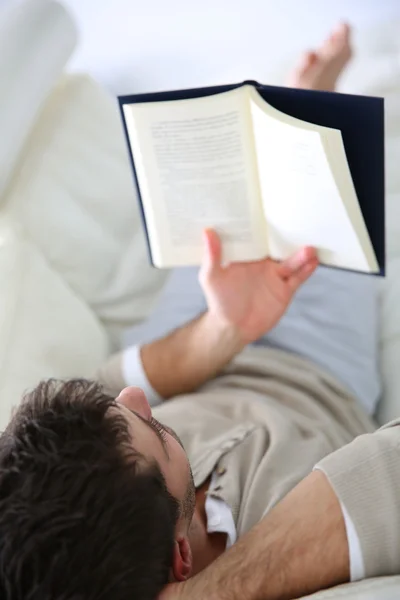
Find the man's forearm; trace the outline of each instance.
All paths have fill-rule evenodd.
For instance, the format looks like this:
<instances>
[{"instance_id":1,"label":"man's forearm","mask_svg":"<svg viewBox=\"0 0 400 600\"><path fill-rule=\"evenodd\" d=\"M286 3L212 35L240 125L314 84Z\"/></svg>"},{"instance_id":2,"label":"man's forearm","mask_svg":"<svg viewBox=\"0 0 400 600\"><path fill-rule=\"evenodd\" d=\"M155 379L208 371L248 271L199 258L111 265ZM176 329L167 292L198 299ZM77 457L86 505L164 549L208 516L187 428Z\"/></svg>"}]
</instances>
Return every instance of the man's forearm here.
<instances>
[{"instance_id":1,"label":"man's forearm","mask_svg":"<svg viewBox=\"0 0 400 600\"><path fill-rule=\"evenodd\" d=\"M348 544L342 512L339 502L325 475L320 472L314 472L303 481L268 515L233 547L232 557L225 556L226 561L214 565L221 590L225 587L235 589L237 584L240 593L227 593L226 598L232 600L245 598L249 600L268 600L296 598L330 586L348 581L350 576ZM228 580L235 573L235 584L231 587ZM214 596L220 600L225 596Z\"/></svg>"},{"instance_id":2,"label":"man's forearm","mask_svg":"<svg viewBox=\"0 0 400 600\"><path fill-rule=\"evenodd\" d=\"M304 480L258 524L226 553L199 575L176 587L167 588L161 598L166 600L195 598L199 600L279 600L296 598L349 580L349 554L345 526L339 502L323 472L315 471Z\"/></svg>"},{"instance_id":3,"label":"man's forearm","mask_svg":"<svg viewBox=\"0 0 400 600\"><path fill-rule=\"evenodd\" d=\"M144 345L141 349L141 358L144 370L151 385L164 399L178 394L189 393L220 372L239 351L243 350L243 343L234 328L220 321L210 313L206 312L195 320L157 341Z\"/></svg>"}]
</instances>

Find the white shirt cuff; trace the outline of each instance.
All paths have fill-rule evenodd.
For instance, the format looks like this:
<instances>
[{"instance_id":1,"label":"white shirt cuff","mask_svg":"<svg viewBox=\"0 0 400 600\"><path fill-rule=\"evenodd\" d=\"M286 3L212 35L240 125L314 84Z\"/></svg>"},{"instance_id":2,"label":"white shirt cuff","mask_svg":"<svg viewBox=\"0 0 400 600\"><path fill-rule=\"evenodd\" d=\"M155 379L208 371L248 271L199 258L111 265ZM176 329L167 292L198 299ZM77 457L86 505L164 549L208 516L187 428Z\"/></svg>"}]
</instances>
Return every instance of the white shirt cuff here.
<instances>
[{"instance_id":1,"label":"white shirt cuff","mask_svg":"<svg viewBox=\"0 0 400 600\"><path fill-rule=\"evenodd\" d=\"M151 407L157 406L163 401L162 397L154 390L148 379L142 364L140 350L140 346L131 346L123 351L122 358L122 373L127 386L135 386L142 389Z\"/></svg>"},{"instance_id":2,"label":"white shirt cuff","mask_svg":"<svg viewBox=\"0 0 400 600\"><path fill-rule=\"evenodd\" d=\"M350 566L350 581L352 582L365 579L365 568L360 541L360 540L353 521L343 503L338 498L345 523L346 534L348 543ZM319 467L315 467L314 470L319 470L324 471Z\"/></svg>"},{"instance_id":3,"label":"white shirt cuff","mask_svg":"<svg viewBox=\"0 0 400 600\"><path fill-rule=\"evenodd\" d=\"M358 535L353 521L343 503L340 500L340 504L344 518L347 537L348 541L350 561L350 578L351 582L361 580L365 578L365 569L359 536Z\"/></svg>"}]
</instances>

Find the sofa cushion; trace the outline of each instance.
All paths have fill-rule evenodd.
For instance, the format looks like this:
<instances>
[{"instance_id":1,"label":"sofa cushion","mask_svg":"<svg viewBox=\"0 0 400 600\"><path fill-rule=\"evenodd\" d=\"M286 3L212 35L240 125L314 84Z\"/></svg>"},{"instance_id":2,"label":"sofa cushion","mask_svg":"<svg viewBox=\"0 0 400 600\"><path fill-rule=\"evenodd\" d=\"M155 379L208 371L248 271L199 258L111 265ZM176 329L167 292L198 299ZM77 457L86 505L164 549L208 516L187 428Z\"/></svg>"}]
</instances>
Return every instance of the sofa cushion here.
<instances>
[{"instance_id":1,"label":"sofa cushion","mask_svg":"<svg viewBox=\"0 0 400 600\"><path fill-rule=\"evenodd\" d=\"M339 599L344 600L398 600L400 597L400 576L395 577L389 577L375 578L331 588L303 598L303 600L335 600Z\"/></svg>"},{"instance_id":2,"label":"sofa cushion","mask_svg":"<svg viewBox=\"0 0 400 600\"><path fill-rule=\"evenodd\" d=\"M156 295L167 274L150 266L126 147L116 101L88 76L65 75L44 105L32 133L26 143L17 172L7 196L5 208L21 226L52 267L99 318L117 343L121 330L146 316Z\"/></svg>"},{"instance_id":3,"label":"sofa cushion","mask_svg":"<svg viewBox=\"0 0 400 600\"><path fill-rule=\"evenodd\" d=\"M50 377L90 377L105 358L109 350L107 337L102 326L85 302L81 300L60 275L51 267L35 245L24 236L22 229L10 219L2 216L0 220L0 279L1 283L0 309L0 431L7 424L12 408L19 402L24 391L37 384L40 379Z\"/></svg>"},{"instance_id":4,"label":"sofa cushion","mask_svg":"<svg viewBox=\"0 0 400 600\"><path fill-rule=\"evenodd\" d=\"M0 206L2 199L2 195L8 185L27 138L35 123L42 106L50 91L57 82L61 73L75 46L77 38L75 25L61 4L48 0L35 0L26 2L11 3L0 10L0 37L1 41L0 64L0 80L2 84L0 99L0 128L1 134L0 157Z\"/></svg>"}]
</instances>

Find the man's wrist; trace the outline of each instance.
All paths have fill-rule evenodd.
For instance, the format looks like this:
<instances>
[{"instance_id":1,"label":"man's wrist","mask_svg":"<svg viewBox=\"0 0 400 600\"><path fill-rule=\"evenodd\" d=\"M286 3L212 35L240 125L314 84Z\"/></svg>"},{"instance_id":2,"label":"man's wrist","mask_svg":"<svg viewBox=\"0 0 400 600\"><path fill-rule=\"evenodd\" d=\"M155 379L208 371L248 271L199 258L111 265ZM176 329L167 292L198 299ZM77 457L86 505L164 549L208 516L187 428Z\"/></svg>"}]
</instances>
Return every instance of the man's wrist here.
<instances>
[{"instance_id":1,"label":"man's wrist","mask_svg":"<svg viewBox=\"0 0 400 600\"><path fill-rule=\"evenodd\" d=\"M201 337L209 349L211 347L219 350L220 353L231 355L231 358L242 351L246 345L238 328L225 320L218 315L208 310L204 314L199 322Z\"/></svg>"},{"instance_id":2,"label":"man's wrist","mask_svg":"<svg viewBox=\"0 0 400 600\"><path fill-rule=\"evenodd\" d=\"M140 352L143 369L148 381L157 394L166 399L179 394L188 393L196 389L210 379L216 376L245 345L237 329L230 324L208 310L195 320L161 339L142 346Z\"/></svg>"}]
</instances>

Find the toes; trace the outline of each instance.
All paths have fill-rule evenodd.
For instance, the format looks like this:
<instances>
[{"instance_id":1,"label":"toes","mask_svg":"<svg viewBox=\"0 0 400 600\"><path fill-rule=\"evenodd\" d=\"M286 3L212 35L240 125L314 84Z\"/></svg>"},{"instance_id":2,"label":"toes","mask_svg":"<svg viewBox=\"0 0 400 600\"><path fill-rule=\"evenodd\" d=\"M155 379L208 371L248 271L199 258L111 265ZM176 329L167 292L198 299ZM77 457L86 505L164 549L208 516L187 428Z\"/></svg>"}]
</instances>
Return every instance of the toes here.
<instances>
[{"instance_id":1,"label":"toes","mask_svg":"<svg viewBox=\"0 0 400 600\"><path fill-rule=\"evenodd\" d=\"M300 60L295 68L292 72L288 79L288 84L290 87L301 88L308 88L312 87L312 81L311 81L315 68L319 61L318 53L310 51L303 54Z\"/></svg>"},{"instance_id":2,"label":"toes","mask_svg":"<svg viewBox=\"0 0 400 600\"><path fill-rule=\"evenodd\" d=\"M340 22L334 30L334 34L341 37L345 38L349 38L350 34L350 25L344 22Z\"/></svg>"},{"instance_id":3,"label":"toes","mask_svg":"<svg viewBox=\"0 0 400 600\"><path fill-rule=\"evenodd\" d=\"M345 44L349 42L350 34L351 30L349 25L345 22L341 22L335 27L330 36L329 39L330 42L338 43L339 42Z\"/></svg>"},{"instance_id":4,"label":"toes","mask_svg":"<svg viewBox=\"0 0 400 600\"><path fill-rule=\"evenodd\" d=\"M306 68L309 68L315 65L316 62L318 62L318 55L316 52L312 51L306 53L305 58Z\"/></svg>"},{"instance_id":5,"label":"toes","mask_svg":"<svg viewBox=\"0 0 400 600\"><path fill-rule=\"evenodd\" d=\"M350 41L351 29L348 24L343 22L336 27L329 38L324 42L317 52L308 52L303 55L296 68L289 79L289 85L300 88L334 90L338 77L351 56L351 46Z\"/></svg>"},{"instance_id":6,"label":"toes","mask_svg":"<svg viewBox=\"0 0 400 600\"><path fill-rule=\"evenodd\" d=\"M303 74L312 67L318 62L318 56L316 52L310 51L311 52L306 52L302 57L298 66L298 71Z\"/></svg>"}]
</instances>

